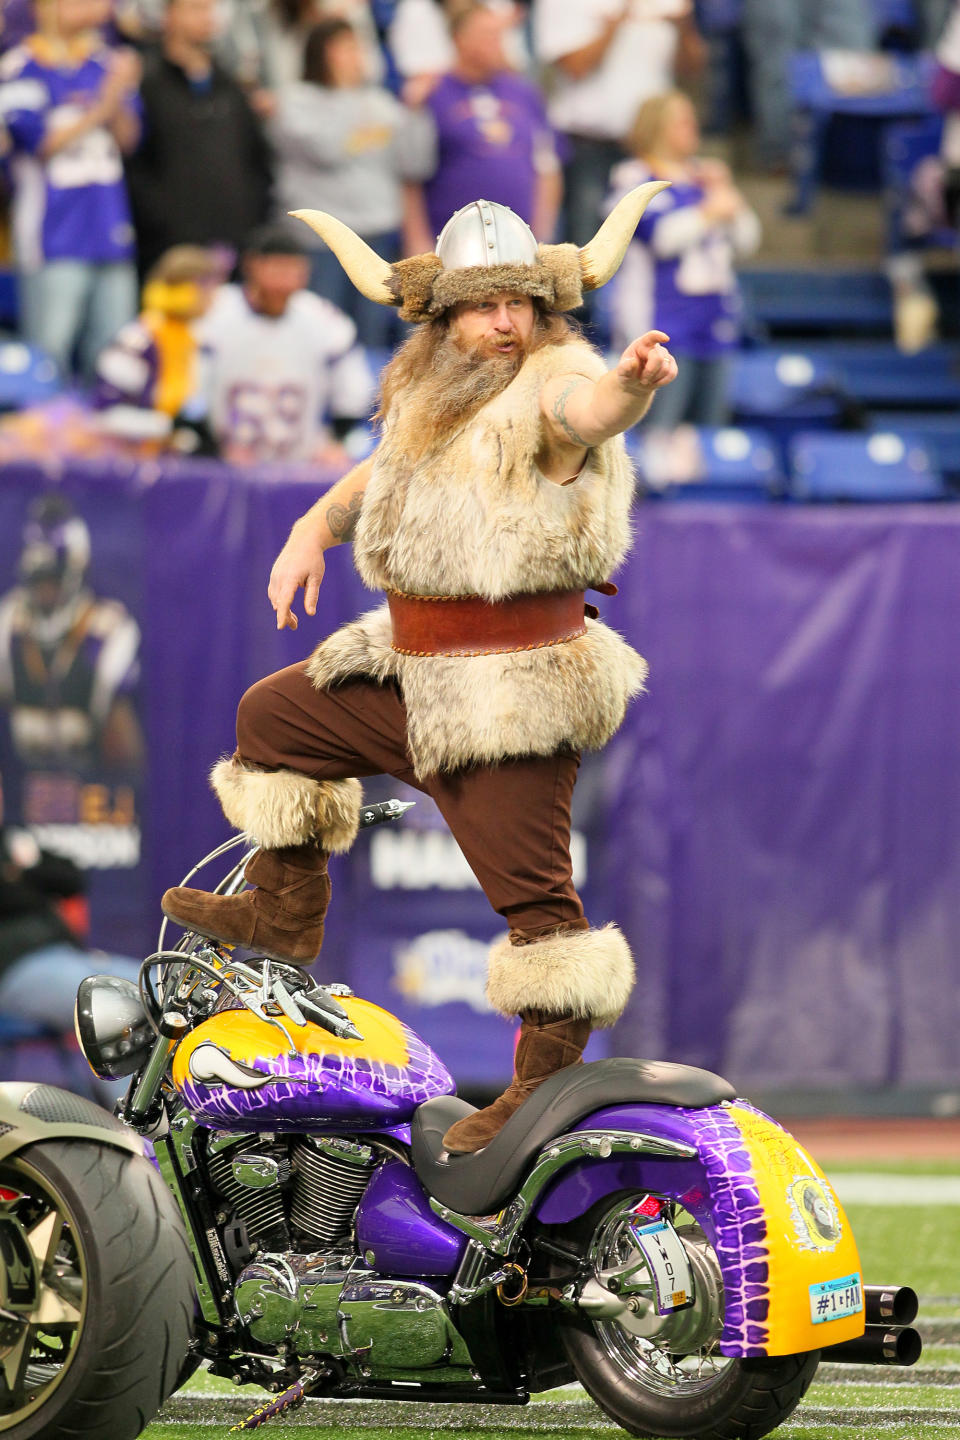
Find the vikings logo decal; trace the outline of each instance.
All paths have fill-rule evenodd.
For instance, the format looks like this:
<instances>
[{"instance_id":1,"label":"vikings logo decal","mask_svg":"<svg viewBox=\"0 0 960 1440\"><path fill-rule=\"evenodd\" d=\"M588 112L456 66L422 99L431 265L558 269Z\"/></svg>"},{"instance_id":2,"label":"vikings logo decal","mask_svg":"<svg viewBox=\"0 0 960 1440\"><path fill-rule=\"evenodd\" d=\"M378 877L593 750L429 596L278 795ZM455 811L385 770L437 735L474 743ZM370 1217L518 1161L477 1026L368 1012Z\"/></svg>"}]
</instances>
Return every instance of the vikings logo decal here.
<instances>
[{"instance_id":1,"label":"vikings logo decal","mask_svg":"<svg viewBox=\"0 0 960 1440\"><path fill-rule=\"evenodd\" d=\"M190 1055L188 1067L191 1078L208 1088L223 1084L242 1089L254 1089L268 1083L274 1077L232 1059L223 1049L209 1041L202 1041Z\"/></svg>"},{"instance_id":2,"label":"vikings logo decal","mask_svg":"<svg viewBox=\"0 0 960 1440\"><path fill-rule=\"evenodd\" d=\"M814 1176L797 1176L788 1187L787 1198L799 1247L806 1250L833 1251L841 1238L842 1226L837 1204L825 1182Z\"/></svg>"}]
</instances>

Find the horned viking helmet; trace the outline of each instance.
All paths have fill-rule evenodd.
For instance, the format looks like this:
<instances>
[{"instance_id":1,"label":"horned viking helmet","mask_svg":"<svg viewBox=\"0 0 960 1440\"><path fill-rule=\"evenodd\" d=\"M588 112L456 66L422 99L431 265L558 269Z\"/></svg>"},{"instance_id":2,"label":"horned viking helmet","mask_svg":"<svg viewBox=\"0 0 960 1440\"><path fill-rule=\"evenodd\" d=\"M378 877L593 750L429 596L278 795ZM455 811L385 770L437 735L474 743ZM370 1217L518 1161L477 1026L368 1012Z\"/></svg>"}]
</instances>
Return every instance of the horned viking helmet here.
<instances>
[{"instance_id":1,"label":"horned viking helmet","mask_svg":"<svg viewBox=\"0 0 960 1440\"><path fill-rule=\"evenodd\" d=\"M418 323L432 319L454 304L475 302L501 291L513 291L543 300L550 310L572 310L581 304L583 291L599 288L613 277L621 262L647 204L668 182L652 181L635 188L619 201L589 244L581 248L571 244L539 245L529 227L508 207L481 199L457 211L443 228L435 251L389 264L347 226L326 212L304 209L289 213L310 225L336 255L353 284L367 298L381 304L399 306L401 319Z\"/></svg>"}]
</instances>

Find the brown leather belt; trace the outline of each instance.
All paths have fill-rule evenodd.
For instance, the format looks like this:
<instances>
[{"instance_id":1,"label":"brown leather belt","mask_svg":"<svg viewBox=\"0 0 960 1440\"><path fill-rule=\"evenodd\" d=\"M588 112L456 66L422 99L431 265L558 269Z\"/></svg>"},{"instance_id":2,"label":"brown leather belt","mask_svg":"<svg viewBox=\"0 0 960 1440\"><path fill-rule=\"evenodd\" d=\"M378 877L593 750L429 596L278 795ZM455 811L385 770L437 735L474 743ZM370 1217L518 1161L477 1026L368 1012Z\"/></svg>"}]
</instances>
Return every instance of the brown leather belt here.
<instances>
[{"instance_id":1,"label":"brown leather belt","mask_svg":"<svg viewBox=\"0 0 960 1440\"><path fill-rule=\"evenodd\" d=\"M392 649L398 653L419 656L449 655L472 656L528 650L565 643L585 634L584 590L520 595L493 602L478 596L416 596L387 591L392 624Z\"/></svg>"}]
</instances>

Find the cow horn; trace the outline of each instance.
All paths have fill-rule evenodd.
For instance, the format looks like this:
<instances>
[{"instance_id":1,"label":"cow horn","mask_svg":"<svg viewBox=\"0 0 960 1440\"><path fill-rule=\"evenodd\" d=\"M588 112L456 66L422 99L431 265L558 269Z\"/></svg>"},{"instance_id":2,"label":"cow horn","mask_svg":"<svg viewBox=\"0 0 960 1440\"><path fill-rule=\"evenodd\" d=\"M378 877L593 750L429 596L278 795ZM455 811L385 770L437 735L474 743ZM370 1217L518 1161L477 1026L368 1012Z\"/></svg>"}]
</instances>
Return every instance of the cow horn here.
<instances>
[{"instance_id":1,"label":"cow horn","mask_svg":"<svg viewBox=\"0 0 960 1440\"><path fill-rule=\"evenodd\" d=\"M597 289L609 281L619 268L640 219L651 199L658 193L669 186L669 181L651 181L637 187L627 193L616 205L591 241L580 249L580 261L583 290Z\"/></svg>"},{"instance_id":2,"label":"cow horn","mask_svg":"<svg viewBox=\"0 0 960 1440\"><path fill-rule=\"evenodd\" d=\"M365 297L379 304L395 306L398 302L388 283L391 273L391 265L380 256L348 226L326 212L310 209L302 209L287 213L309 225L331 249L354 285Z\"/></svg>"}]
</instances>

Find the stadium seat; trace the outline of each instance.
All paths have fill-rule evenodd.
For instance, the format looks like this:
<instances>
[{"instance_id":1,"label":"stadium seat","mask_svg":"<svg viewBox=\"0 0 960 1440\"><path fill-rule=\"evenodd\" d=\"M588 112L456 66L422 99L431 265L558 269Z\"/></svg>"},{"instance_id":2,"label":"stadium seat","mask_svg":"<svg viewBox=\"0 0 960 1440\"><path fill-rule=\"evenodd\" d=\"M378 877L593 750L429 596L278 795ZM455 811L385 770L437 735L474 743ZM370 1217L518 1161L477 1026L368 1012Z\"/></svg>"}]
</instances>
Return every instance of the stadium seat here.
<instances>
[{"instance_id":1,"label":"stadium seat","mask_svg":"<svg viewBox=\"0 0 960 1440\"><path fill-rule=\"evenodd\" d=\"M747 429L761 427L775 437L783 452L790 437L799 430L836 428L842 418L845 402L838 374L826 355L812 355L805 349L784 350L772 348L759 348L737 354L732 378L730 397L732 417L735 424Z\"/></svg>"},{"instance_id":2,"label":"stadium seat","mask_svg":"<svg viewBox=\"0 0 960 1440\"><path fill-rule=\"evenodd\" d=\"M892 31L911 34L917 30L920 18L914 0L870 0L870 8L872 9L878 34L882 36L887 32Z\"/></svg>"},{"instance_id":3,"label":"stadium seat","mask_svg":"<svg viewBox=\"0 0 960 1440\"><path fill-rule=\"evenodd\" d=\"M943 480L924 445L891 432L877 432L872 435L803 433L796 436L790 444L790 493L792 498L802 501L825 501L896 502L941 500L948 496Z\"/></svg>"},{"instance_id":4,"label":"stadium seat","mask_svg":"<svg viewBox=\"0 0 960 1440\"><path fill-rule=\"evenodd\" d=\"M645 426L628 433L628 447L637 462L645 494L673 499L728 499L749 502L763 502L784 495L786 483L777 444L766 431L731 427L702 427L682 426L671 433Z\"/></svg>"},{"instance_id":5,"label":"stadium seat","mask_svg":"<svg viewBox=\"0 0 960 1440\"><path fill-rule=\"evenodd\" d=\"M0 412L16 411L49 399L63 389L54 361L43 352L16 340L0 341Z\"/></svg>"},{"instance_id":6,"label":"stadium seat","mask_svg":"<svg viewBox=\"0 0 960 1440\"><path fill-rule=\"evenodd\" d=\"M19 282L16 272L0 265L0 327L16 332L19 324Z\"/></svg>"},{"instance_id":7,"label":"stadium seat","mask_svg":"<svg viewBox=\"0 0 960 1440\"><path fill-rule=\"evenodd\" d=\"M903 410L882 410L868 413L865 419L870 432L893 432L925 446L946 481L953 487L960 487L960 415L947 410L930 412Z\"/></svg>"},{"instance_id":8,"label":"stadium seat","mask_svg":"<svg viewBox=\"0 0 960 1440\"><path fill-rule=\"evenodd\" d=\"M955 345L937 344L906 357L892 343L842 342L827 345L818 342L806 348L808 355L832 366L838 376L842 390L853 403L864 408L889 406L899 408L913 406L928 408L960 406L960 349Z\"/></svg>"},{"instance_id":9,"label":"stadium seat","mask_svg":"<svg viewBox=\"0 0 960 1440\"><path fill-rule=\"evenodd\" d=\"M889 282L881 271L755 269L741 271L739 277L748 329L774 334L837 336L842 333L889 336L892 325L892 303Z\"/></svg>"},{"instance_id":10,"label":"stadium seat","mask_svg":"<svg viewBox=\"0 0 960 1440\"><path fill-rule=\"evenodd\" d=\"M805 51L793 54L790 69L790 88L795 111L796 142L794 146L796 192L792 207L794 213L804 213L810 208L821 180L854 188L877 189L882 183L881 144L887 124L933 113L929 90L934 61L930 54L905 55L874 52L841 56L827 52ZM836 81L843 65L849 72L843 85Z\"/></svg>"}]
</instances>

